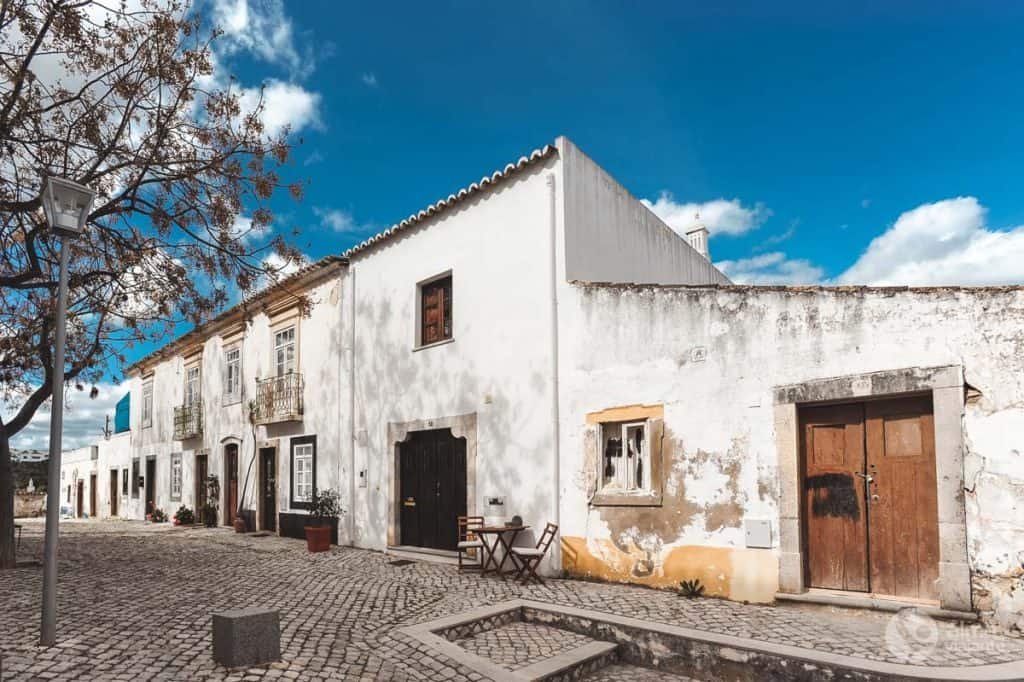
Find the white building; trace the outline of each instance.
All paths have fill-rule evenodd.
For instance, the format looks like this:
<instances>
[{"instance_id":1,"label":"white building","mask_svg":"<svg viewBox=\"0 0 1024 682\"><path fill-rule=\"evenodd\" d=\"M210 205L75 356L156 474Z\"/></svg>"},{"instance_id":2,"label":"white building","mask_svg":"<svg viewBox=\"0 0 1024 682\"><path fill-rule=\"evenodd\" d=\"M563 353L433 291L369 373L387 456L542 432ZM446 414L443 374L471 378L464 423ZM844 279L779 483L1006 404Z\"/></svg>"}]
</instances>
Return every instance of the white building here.
<instances>
[{"instance_id":1,"label":"white building","mask_svg":"<svg viewBox=\"0 0 1024 682\"><path fill-rule=\"evenodd\" d=\"M565 138L556 141L342 254L315 264L132 366L131 462L130 500L151 501L166 511L203 505L205 475L219 478L219 522L228 524L239 505L249 526L301 538L305 506L314 487L339 489L345 509L337 541L365 548L436 552L454 548L456 515L522 516L537 533L550 520L562 528L547 569L666 587L697 577L713 595L763 602L780 595L852 601L871 595L957 610L1024 611L1011 588L1024 560L1024 488L1013 434L1023 433L1024 294L1018 289L840 289L733 286L707 259L706 231L682 239ZM146 512L138 503L122 505L136 519Z\"/></svg>"}]
</instances>

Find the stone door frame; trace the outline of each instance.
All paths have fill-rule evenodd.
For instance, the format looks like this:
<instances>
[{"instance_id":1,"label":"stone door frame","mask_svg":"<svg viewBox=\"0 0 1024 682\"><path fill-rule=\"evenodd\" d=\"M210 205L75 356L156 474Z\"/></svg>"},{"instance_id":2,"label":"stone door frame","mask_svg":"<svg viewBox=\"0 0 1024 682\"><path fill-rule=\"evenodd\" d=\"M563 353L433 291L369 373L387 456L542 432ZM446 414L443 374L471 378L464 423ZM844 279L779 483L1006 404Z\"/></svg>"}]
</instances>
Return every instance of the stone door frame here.
<instances>
[{"instance_id":1,"label":"stone door frame","mask_svg":"<svg viewBox=\"0 0 1024 682\"><path fill-rule=\"evenodd\" d=\"M400 508L400 444L408 439L410 433L417 431L432 430L450 428L454 438L466 438L466 482L467 492L466 511L467 515L476 515L476 507L477 413L402 422L389 422L387 431L389 496L387 534L387 547L397 547L400 536L399 530Z\"/></svg>"},{"instance_id":2,"label":"stone door frame","mask_svg":"<svg viewBox=\"0 0 1024 682\"><path fill-rule=\"evenodd\" d=\"M805 548L803 542L800 486L800 440L798 408L802 405L863 400L917 393L930 393L933 403L938 497L939 565L938 594L941 608L958 611L970 611L972 607L971 580L967 551L963 464L963 419L965 396L965 386L962 366L948 366L907 368L808 381L774 388L774 415L776 444L779 460L780 499L779 504L779 592L797 594L806 592L809 587L805 583Z\"/></svg>"}]
</instances>

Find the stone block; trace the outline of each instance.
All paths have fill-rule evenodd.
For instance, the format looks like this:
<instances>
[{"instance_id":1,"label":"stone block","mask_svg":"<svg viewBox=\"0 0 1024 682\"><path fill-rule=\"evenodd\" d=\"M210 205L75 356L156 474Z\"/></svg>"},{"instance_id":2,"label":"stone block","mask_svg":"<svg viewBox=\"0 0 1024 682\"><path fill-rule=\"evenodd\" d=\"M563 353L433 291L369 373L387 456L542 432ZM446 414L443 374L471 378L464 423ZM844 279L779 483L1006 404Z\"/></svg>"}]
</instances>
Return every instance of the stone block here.
<instances>
[{"instance_id":1,"label":"stone block","mask_svg":"<svg viewBox=\"0 0 1024 682\"><path fill-rule=\"evenodd\" d=\"M252 607L213 613L213 655L216 663L232 668L259 665L280 660L280 616L277 610L258 607Z\"/></svg>"}]
</instances>

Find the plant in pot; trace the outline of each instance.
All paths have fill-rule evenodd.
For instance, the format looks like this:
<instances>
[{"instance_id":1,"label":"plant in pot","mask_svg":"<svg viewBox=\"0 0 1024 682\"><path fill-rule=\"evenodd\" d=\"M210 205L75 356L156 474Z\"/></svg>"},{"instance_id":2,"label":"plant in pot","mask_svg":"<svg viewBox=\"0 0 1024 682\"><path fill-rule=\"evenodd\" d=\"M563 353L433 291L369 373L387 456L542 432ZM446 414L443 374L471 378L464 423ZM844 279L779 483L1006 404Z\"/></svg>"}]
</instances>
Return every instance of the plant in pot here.
<instances>
[{"instance_id":1,"label":"plant in pot","mask_svg":"<svg viewBox=\"0 0 1024 682\"><path fill-rule=\"evenodd\" d=\"M333 523L343 512L339 502L339 494L331 489L319 490L314 488L309 511L308 522L305 529L308 551L313 552L329 551Z\"/></svg>"},{"instance_id":2,"label":"plant in pot","mask_svg":"<svg viewBox=\"0 0 1024 682\"><path fill-rule=\"evenodd\" d=\"M220 490L219 479L214 475L206 477L206 500L202 508L202 513L204 525L208 528L214 528L217 524L218 507L217 502L220 496Z\"/></svg>"},{"instance_id":3,"label":"plant in pot","mask_svg":"<svg viewBox=\"0 0 1024 682\"><path fill-rule=\"evenodd\" d=\"M184 525L192 525L195 521L193 511L188 507L182 504L173 516L173 522L175 526Z\"/></svg>"}]
</instances>

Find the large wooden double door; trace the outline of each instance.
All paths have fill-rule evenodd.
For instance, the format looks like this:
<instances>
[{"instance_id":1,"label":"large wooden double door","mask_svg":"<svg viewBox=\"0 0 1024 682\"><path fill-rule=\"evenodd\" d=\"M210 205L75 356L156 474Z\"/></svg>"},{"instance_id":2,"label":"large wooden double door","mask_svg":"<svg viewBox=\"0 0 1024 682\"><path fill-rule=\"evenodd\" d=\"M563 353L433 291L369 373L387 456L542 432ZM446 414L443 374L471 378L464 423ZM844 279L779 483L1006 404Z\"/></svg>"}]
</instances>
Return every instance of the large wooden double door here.
<instances>
[{"instance_id":1,"label":"large wooden double door","mask_svg":"<svg viewBox=\"0 0 1024 682\"><path fill-rule=\"evenodd\" d=\"M801 412L803 456L803 509L808 584L812 587L861 592L932 601L937 600L938 552L937 495L933 415L930 395L859 403L803 408Z\"/></svg>"},{"instance_id":2,"label":"large wooden double door","mask_svg":"<svg viewBox=\"0 0 1024 682\"><path fill-rule=\"evenodd\" d=\"M400 541L402 545L448 550L456 550L458 541L457 517L466 514L467 494L466 442L464 438L455 438L449 429L412 432L407 440L399 445L400 475Z\"/></svg>"}]
</instances>

